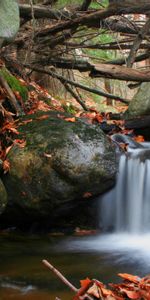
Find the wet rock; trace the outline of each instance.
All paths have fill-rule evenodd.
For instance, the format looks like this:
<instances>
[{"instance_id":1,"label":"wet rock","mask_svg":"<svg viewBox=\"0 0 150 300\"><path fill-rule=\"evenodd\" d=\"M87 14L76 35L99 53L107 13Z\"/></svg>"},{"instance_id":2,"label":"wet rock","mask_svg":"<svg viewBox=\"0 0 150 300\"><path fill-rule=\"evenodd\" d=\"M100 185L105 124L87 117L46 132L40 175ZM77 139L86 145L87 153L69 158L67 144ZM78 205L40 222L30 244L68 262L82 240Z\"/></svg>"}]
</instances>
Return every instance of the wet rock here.
<instances>
[{"instance_id":1,"label":"wet rock","mask_svg":"<svg viewBox=\"0 0 150 300\"><path fill-rule=\"evenodd\" d=\"M10 173L4 176L3 179L8 195L8 211L12 208L14 216L18 215L21 219L23 214L30 215L32 219L39 217L46 217L53 218L55 214L59 211L65 216L68 209L72 210L74 205L81 199L80 203L86 203L88 197L100 194L112 187L115 181L116 169L116 161L115 148L102 131L99 126L87 124L79 120L74 123L68 122L61 118L54 112L36 115L28 117L30 122L26 124L22 124L19 129L20 134L19 139L26 139L26 145L24 148L16 144L10 151L8 157L11 166ZM27 120L26 116L23 120Z\"/></svg>"},{"instance_id":2,"label":"wet rock","mask_svg":"<svg viewBox=\"0 0 150 300\"><path fill-rule=\"evenodd\" d=\"M0 24L1 22L0 31L0 48L5 40L7 42L12 40L16 34L19 28L20 19L19 16L19 10L18 5L16 0L1 0L0 3Z\"/></svg>"},{"instance_id":3,"label":"wet rock","mask_svg":"<svg viewBox=\"0 0 150 300\"><path fill-rule=\"evenodd\" d=\"M125 113L125 117L128 118L133 118L138 116L149 115L150 113L150 84L149 82L147 83L142 83L140 87L130 103L128 109Z\"/></svg>"}]
</instances>

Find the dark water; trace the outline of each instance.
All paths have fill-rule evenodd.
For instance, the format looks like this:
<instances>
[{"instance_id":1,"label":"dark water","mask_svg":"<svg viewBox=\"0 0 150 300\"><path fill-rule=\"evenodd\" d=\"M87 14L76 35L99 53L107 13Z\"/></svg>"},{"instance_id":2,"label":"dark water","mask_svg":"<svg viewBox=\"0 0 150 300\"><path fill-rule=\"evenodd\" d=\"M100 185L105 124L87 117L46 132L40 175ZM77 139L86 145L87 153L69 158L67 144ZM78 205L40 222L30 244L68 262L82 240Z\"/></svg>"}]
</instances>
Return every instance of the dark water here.
<instances>
[{"instance_id":1,"label":"dark water","mask_svg":"<svg viewBox=\"0 0 150 300\"><path fill-rule=\"evenodd\" d=\"M63 300L67 300L73 298L73 293L53 274L40 262L44 259L48 260L57 268L77 287L79 287L79 280L87 277L92 278L96 278L106 283L119 281L117 273L122 272L126 272L139 275L144 275L148 270L145 265L140 263L140 259L134 259L134 251L129 257L125 251L119 252L110 244L116 242L112 240L108 241L107 246L110 250L105 252L106 248L100 248L103 243L100 237L56 237L18 236L4 234L0 236L0 300L18 299L33 300L53 300L56 296L61 298Z\"/></svg>"}]
</instances>

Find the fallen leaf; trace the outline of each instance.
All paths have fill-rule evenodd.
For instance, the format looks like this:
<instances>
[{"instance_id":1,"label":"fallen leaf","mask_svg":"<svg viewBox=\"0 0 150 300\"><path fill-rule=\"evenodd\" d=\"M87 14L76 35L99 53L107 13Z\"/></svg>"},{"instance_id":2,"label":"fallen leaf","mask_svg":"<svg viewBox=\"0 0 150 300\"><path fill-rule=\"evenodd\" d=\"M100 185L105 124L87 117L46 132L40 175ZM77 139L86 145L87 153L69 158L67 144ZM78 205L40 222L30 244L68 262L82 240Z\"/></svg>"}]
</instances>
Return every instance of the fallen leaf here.
<instances>
[{"instance_id":1,"label":"fallen leaf","mask_svg":"<svg viewBox=\"0 0 150 300\"><path fill-rule=\"evenodd\" d=\"M44 156L48 158L51 158L53 156L51 154L44 152Z\"/></svg>"},{"instance_id":2,"label":"fallen leaf","mask_svg":"<svg viewBox=\"0 0 150 300\"><path fill-rule=\"evenodd\" d=\"M49 115L44 115L37 117L36 120L43 120L49 118Z\"/></svg>"},{"instance_id":3,"label":"fallen leaf","mask_svg":"<svg viewBox=\"0 0 150 300\"><path fill-rule=\"evenodd\" d=\"M137 142L140 143L145 141L143 136L141 135L139 135L132 138Z\"/></svg>"},{"instance_id":4,"label":"fallen leaf","mask_svg":"<svg viewBox=\"0 0 150 300\"><path fill-rule=\"evenodd\" d=\"M101 298L101 290L100 289L96 284L95 282L88 290L87 293L97 298Z\"/></svg>"},{"instance_id":5,"label":"fallen leaf","mask_svg":"<svg viewBox=\"0 0 150 300\"><path fill-rule=\"evenodd\" d=\"M5 153L5 155L7 155L13 146L13 144L11 145L10 146L6 148Z\"/></svg>"},{"instance_id":6,"label":"fallen leaf","mask_svg":"<svg viewBox=\"0 0 150 300\"><path fill-rule=\"evenodd\" d=\"M83 198L90 198L92 195L93 194L89 192L85 192L83 195Z\"/></svg>"},{"instance_id":7,"label":"fallen leaf","mask_svg":"<svg viewBox=\"0 0 150 300\"><path fill-rule=\"evenodd\" d=\"M80 283L81 287L85 287L89 286L89 284L93 281L91 280L87 277L86 279L80 280Z\"/></svg>"},{"instance_id":8,"label":"fallen leaf","mask_svg":"<svg viewBox=\"0 0 150 300\"><path fill-rule=\"evenodd\" d=\"M14 144L18 144L20 148L24 148L26 145L26 140L22 139L15 139L14 142Z\"/></svg>"},{"instance_id":9,"label":"fallen leaf","mask_svg":"<svg viewBox=\"0 0 150 300\"><path fill-rule=\"evenodd\" d=\"M120 273L117 275L124 279L130 281L134 283L140 283L138 282L142 279L140 277L125 273Z\"/></svg>"},{"instance_id":10,"label":"fallen leaf","mask_svg":"<svg viewBox=\"0 0 150 300\"><path fill-rule=\"evenodd\" d=\"M133 289L133 291L126 289L121 289L120 291L125 293L128 297L128 298L133 299L140 299L140 293L138 291L134 291Z\"/></svg>"},{"instance_id":11,"label":"fallen leaf","mask_svg":"<svg viewBox=\"0 0 150 300\"><path fill-rule=\"evenodd\" d=\"M27 124L33 121L33 119L27 119L29 120L24 120L18 125Z\"/></svg>"},{"instance_id":12,"label":"fallen leaf","mask_svg":"<svg viewBox=\"0 0 150 300\"><path fill-rule=\"evenodd\" d=\"M3 162L3 166L4 174L8 173L10 170L10 162L8 160L4 160Z\"/></svg>"},{"instance_id":13,"label":"fallen leaf","mask_svg":"<svg viewBox=\"0 0 150 300\"><path fill-rule=\"evenodd\" d=\"M70 122L76 122L76 118L74 117L70 117L72 118L64 118L65 121Z\"/></svg>"}]
</instances>

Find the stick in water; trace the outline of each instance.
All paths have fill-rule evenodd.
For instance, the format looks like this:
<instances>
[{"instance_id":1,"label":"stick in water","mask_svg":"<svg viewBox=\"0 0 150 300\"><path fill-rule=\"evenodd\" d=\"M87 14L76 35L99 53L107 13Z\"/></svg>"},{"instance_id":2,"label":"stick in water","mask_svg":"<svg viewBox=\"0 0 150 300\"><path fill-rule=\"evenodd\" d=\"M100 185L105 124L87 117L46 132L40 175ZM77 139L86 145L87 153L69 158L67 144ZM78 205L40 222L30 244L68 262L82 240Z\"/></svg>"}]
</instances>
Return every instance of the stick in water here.
<instances>
[{"instance_id":1,"label":"stick in water","mask_svg":"<svg viewBox=\"0 0 150 300\"><path fill-rule=\"evenodd\" d=\"M76 287L69 282L63 275L46 260L42 260L43 264L47 267L57 276L58 276L61 281L65 284L73 291L76 293L80 292L79 291ZM85 294L83 297L79 297L79 298L84 299L84 297L85 295L85 297L89 300L93 300L93 298L86 294Z\"/></svg>"}]
</instances>

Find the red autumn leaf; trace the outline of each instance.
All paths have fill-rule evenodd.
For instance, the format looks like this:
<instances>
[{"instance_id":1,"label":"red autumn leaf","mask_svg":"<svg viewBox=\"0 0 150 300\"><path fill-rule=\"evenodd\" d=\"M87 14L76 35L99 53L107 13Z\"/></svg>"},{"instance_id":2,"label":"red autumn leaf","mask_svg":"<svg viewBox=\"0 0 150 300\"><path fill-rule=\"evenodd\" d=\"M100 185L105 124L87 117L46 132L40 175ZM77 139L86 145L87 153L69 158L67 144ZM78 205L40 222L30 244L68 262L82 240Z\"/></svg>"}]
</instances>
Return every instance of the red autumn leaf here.
<instances>
[{"instance_id":1,"label":"red autumn leaf","mask_svg":"<svg viewBox=\"0 0 150 300\"><path fill-rule=\"evenodd\" d=\"M125 293L128 297L128 298L133 299L140 299L140 293L138 291L134 291L133 289L133 291L126 289L121 289L120 291Z\"/></svg>"},{"instance_id":2,"label":"red autumn leaf","mask_svg":"<svg viewBox=\"0 0 150 300\"><path fill-rule=\"evenodd\" d=\"M76 122L76 118L74 117L70 117L72 118L65 118L64 120L68 122Z\"/></svg>"},{"instance_id":3,"label":"red autumn leaf","mask_svg":"<svg viewBox=\"0 0 150 300\"><path fill-rule=\"evenodd\" d=\"M24 124L24 125L29 123L33 121L33 119L29 119L27 120L23 120L20 124L20 125Z\"/></svg>"},{"instance_id":4,"label":"red autumn leaf","mask_svg":"<svg viewBox=\"0 0 150 300\"><path fill-rule=\"evenodd\" d=\"M3 162L3 166L4 174L5 174L10 171L10 162L8 160L4 160Z\"/></svg>"},{"instance_id":5,"label":"red autumn leaf","mask_svg":"<svg viewBox=\"0 0 150 300\"><path fill-rule=\"evenodd\" d=\"M87 277L86 279L80 280L80 283L81 287L85 287L89 286L89 284L93 281L91 280Z\"/></svg>"},{"instance_id":6,"label":"red autumn leaf","mask_svg":"<svg viewBox=\"0 0 150 300\"><path fill-rule=\"evenodd\" d=\"M85 281L87 282L82 285L81 286L81 287L78 291L74 298L74 300L82 299L79 297L83 295L87 292L87 291L92 281L90 280L86 280L88 279L82 281L84 281ZM82 280L80 281L81 283Z\"/></svg>"},{"instance_id":7,"label":"red autumn leaf","mask_svg":"<svg viewBox=\"0 0 150 300\"><path fill-rule=\"evenodd\" d=\"M139 143L144 142L144 137L141 135L137 135L139 136L136 136L133 138L135 141Z\"/></svg>"},{"instance_id":8,"label":"red autumn leaf","mask_svg":"<svg viewBox=\"0 0 150 300\"><path fill-rule=\"evenodd\" d=\"M93 194L89 192L85 192L83 195L83 198L90 198L92 195Z\"/></svg>"},{"instance_id":9,"label":"red autumn leaf","mask_svg":"<svg viewBox=\"0 0 150 300\"><path fill-rule=\"evenodd\" d=\"M37 117L36 120L43 120L49 118L49 115L44 115Z\"/></svg>"},{"instance_id":10,"label":"red autumn leaf","mask_svg":"<svg viewBox=\"0 0 150 300\"><path fill-rule=\"evenodd\" d=\"M75 231L75 235L78 236L92 235L97 233L97 231L95 230L89 230L81 229L78 227L76 227Z\"/></svg>"},{"instance_id":11,"label":"red autumn leaf","mask_svg":"<svg viewBox=\"0 0 150 300\"><path fill-rule=\"evenodd\" d=\"M142 279L137 276L135 276L130 274L124 273L120 273L117 275L124 279L130 281L134 283L140 283L138 282Z\"/></svg>"},{"instance_id":12,"label":"red autumn leaf","mask_svg":"<svg viewBox=\"0 0 150 300\"><path fill-rule=\"evenodd\" d=\"M53 156L51 154L44 152L44 156L48 158L51 158Z\"/></svg>"},{"instance_id":13,"label":"red autumn leaf","mask_svg":"<svg viewBox=\"0 0 150 300\"><path fill-rule=\"evenodd\" d=\"M101 123L104 119L102 115L98 114L97 113L94 119L99 123Z\"/></svg>"},{"instance_id":14,"label":"red autumn leaf","mask_svg":"<svg viewBox=\"0 0 150 300\"><path fill-rule=\"evenodd\" d=\"M101 290L100 289L96 284L95 282L88 290L87 293L97 298L100 298L101 294Z\"/></svg>"},{"instance_id":15,"label":"red autumn leaf","mask_svg":"<svg viewBox=\"0 0 150 300\"><path fill-rule=\"evenodd\" d=\"M14 142L14 144L18 144L20 148L24 148L26 144L26 140L20 139L15 139Z\"/></svg>"},{"instance_id":16,"label":"red autumn leaf","mask_svg":"<svg viewBox=\"0 0 150 300\"><path fill-rule=\"evenodd\" d=\"M12 145L6 148L5 151L5 155L7 155L13 146L13 143Z\"/></svg>"},{"instance_id":17,"label":"red autumn leaf","mask_svg":"<svg viewBox=\"0 0 150 300\"><path fill-rule=\"evenodd\" d=\"M146 300L150 300L150 288L148 291L144 290L140 290L141 297L139 298Z\"/></svg>"},{"instance_id":18,"label":"red autumn leaf","mask_svg":"<svg viewBox=\"0 0 150 300\"><path fill-rule=\"evenodd\" d=\"M51 110L50 106L44 102L40 100L39 102L38 100L37 110L46 111L47 111Z\"/></svg>"}]
</instances>

